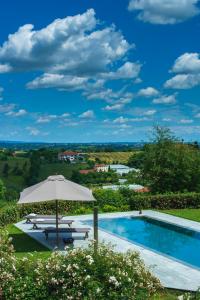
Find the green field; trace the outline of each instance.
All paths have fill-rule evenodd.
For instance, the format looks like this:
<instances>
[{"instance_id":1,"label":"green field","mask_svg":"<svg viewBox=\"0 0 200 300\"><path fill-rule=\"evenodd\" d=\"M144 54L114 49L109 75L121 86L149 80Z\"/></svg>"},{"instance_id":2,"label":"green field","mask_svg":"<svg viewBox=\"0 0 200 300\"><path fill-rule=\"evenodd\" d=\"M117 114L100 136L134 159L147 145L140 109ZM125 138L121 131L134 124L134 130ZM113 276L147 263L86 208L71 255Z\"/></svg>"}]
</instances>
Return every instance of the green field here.
<instances>
[{"instance_id":1,"label":"green field","mask_svg":"<svg viewBox=\"0 0 200 300\"><path fill-rule=\"evenodd\" d=\"M99 159L101 162L106 163L121 163L126 164L130 156L137 152L97 152L95 153L90 153L89 156L92 159Z\"/></svg>"},{"instance_id":2,"label":"green field","mask_svg":"<svg viewBox=\"0 0 200 300\"><path fill-rule=\"evenodd\" d=\"M173 209L171 210L163 210L159 212L161 212L173 215L179 217L195 221L200 222L200 209Z\"/></svg>"}]
</instances>

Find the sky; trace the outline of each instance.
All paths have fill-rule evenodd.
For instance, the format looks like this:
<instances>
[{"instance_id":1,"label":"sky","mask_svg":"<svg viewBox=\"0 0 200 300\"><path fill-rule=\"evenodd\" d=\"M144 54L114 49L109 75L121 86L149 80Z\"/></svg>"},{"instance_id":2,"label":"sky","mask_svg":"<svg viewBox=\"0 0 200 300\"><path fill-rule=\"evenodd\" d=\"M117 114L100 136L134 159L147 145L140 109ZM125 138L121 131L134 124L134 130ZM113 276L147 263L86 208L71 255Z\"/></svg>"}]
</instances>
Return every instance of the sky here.
<instances>
[{"instance_id":1,"label":"sky","mask_svg":"<svg viewBox=\"0 0 200 300\"><path fill-rule=\"evenodd\" d=\"M0 140L36 142L127 142L145 141L150 138L152 127L156 125L169 127L178 137L188 141L200 140L200 13L200 0L56 0L23 0L17 1L7 0L0 3Z\"/></svg>"}]
</instances>

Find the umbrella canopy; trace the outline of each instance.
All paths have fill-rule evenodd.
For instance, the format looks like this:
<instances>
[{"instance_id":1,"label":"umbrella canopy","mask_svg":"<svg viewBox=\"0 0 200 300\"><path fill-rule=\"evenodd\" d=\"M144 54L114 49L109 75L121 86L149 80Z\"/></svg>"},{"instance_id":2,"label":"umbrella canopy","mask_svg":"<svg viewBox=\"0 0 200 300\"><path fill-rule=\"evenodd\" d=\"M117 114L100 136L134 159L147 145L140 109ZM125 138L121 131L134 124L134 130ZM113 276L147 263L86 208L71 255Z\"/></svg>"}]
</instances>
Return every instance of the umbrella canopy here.
<instances>
[{"instance_id":1,"label":"umbrella canopy","mask_svg":"<svg viewBox=\"0 0 200 300\"><path fill-rule=\"evenodd\" d=\"M39 183L25 189L20 193L20 198L18 202L20 204L32 203L57 200L83 201L96 201L92 194L92 191L87 188L66 179L61 175L56 175L54 176L50 176L45 180Z\"/></svg>"},{"instance_id":2,"label":"umbrella canopy","mask_svg":"<svg viewBox=\"0 0 200 300\"><path fill-rule=\"evenodd\" d=\"M59 243L58 232L58 200L80 201L87 202L92 201L96 201L92 194L92 191L87 188L66 179L61 175L53 175L55 176L50 176L45 180L39 183L25 189L20 193L20 198L17 204L24 204L41 202L48 201L56 201L56 223L57 247Z\"/></svg>"}]
</instances>

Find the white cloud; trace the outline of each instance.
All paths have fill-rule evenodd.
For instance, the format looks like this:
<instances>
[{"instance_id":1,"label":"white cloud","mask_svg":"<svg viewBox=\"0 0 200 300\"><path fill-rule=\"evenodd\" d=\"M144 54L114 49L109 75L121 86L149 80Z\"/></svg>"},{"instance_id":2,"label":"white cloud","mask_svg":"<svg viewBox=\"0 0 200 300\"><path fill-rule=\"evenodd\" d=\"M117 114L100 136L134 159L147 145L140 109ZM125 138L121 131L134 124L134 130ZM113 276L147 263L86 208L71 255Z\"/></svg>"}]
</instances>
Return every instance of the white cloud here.
<instances>
[{"instance_id":1,"label":"white cloud","mask_svg":"<svg viewBox=\"0 0 200 300\"><path fill-rule=\"evenodd\" d=\"M130 119L126 118L123 118L125 117L121 116L113 120L113 123L117 123L121 124L125 123Z\"/></svg>"},{"instance_id":2,"label":"white cloud","mask_svg":"<svg viewBox=\"0 0 200 300\"><path fill-rule=\"evenodd\" d=\"M12 68L7 64L1 64L0 62L0 75L2 73L6 73L12 71Z\"/></svg>"},{"instance_id":3,"label":"white cloud","mask_svg":"<svg viewBox=\"0 0 200 300\"><path fill-rule=\"evenodd\" d=\"M103 110L108 111L117 111L123 108L123 104L115 104L113 105L107 105L107 106L103 108Z\"/></svg>"},{"instance_id":4,"label":"white cloud","mask_svg":"<svg viewBox=\"0 0 200 300\"><path fill-rule=\"evenodd\" d=\"M189 124L193 123L193 120L191 119L181 119L179 122L179 123L184 124Z\"/></svg>"},{"instance_id":5,"label":"white cloud","mask_svg":"<svg viewBox=\"0 0 200 300\"><path fill-rule=\"evenodd\" d=\"M83 89L85 85L85 84L88 80L87 78L71 76L58 74L50 74L46 73L41 76L28 83L27 86L29 89L46 88L56 88L64 90L74 90Z\"/></svg>"},{"instance_id":6,"label":"white cloud","mask_svg":"<svg viewBox=\"0 0 200 300\"><path fill-rule=\"evenodd\" d=\"M200 55L197 53L186 53L177 58L172 68L172 72L178 74L173 77L165 82L165 86L166 88L179 89L187 89L192 88L198 85L200 85Z\"/></svg>"},{"instance_id":7,"label":"white cloud","mask_svg":"<svg viewBox=\"0 0 200 300\"><path fill-rule=\"evenodd\" d=\"M137 118L131 118L131 121L134 122L139 122L148 121L150 120L146 117L141 117Z\"/></svg>"},{"instance_id":8,"label":"white cloud","mask_svg":"<svg viewBox=\"0 0 200 300\"><path fill-rule=\"evenodd\" d=\"M40 130L36 128L32 127L27 127L26 129L28 130L30 135L33 136L38 136L40 134Z\"/></svg>"},{"instance_id":9,"label":"white cloud","mask_svg":"<svg viewBox=\"0 0 200 300\"><path fill-rule=\"evenodd\" d=\"M172 72L177 73L200 73L200 55L197 53L185 53L176 59L176 60L173 67L172 68Z\"/></svg>"},{"instance_id":10,"label":"white cloud","mask_svg":"<svg viewBox=\"0 0 200 300\"><path fill-rule=\"evenodd\" d=\"M178 89L189 89L194 87L198 85L200 85L200 74L195 74L197 75L191 74L178 74L165 82L165 88Z\"/></svg>"},{"instance_id":11,"label":"white cloud","mask_svg":"<svg viewBox=\"0 0 200 300\"><path fill-rule=\"evenodd\" d=\"M138 96L147 97L154 97L159 95L159 91L156 89L152 87L149 87L141 89L138 93Z\"/></svg>"},{"instance_id":12,"label":"white cloud","mask_svg":"<svg viewBox=\"0 0 200 300\"><path fill-rule=\"evenodd\" d=\"M62 119L67 120L64 118L67 118L71 115L68 113L64 113L61 115L51 114L41 115L37 118L36 123L42 124L43 123L49 123L54 120L64 120Z\"/></svg>"},{"instance_id":13,"label":"white cloud","mask_svg":"<svg viewBox=\"0 0 200 300\"><path fill-rule=\"evenodd\" d=\"M57 115L43 115L45 116L41 116L37 119L36 123L48 123L52 121L53 120L57 119Z\"/></svg>"},{"instance_id":14,"label":"white cloud","mask_svg":"<svg viewBox=\"0 0 200 300\"><path fill-rule=\"evenodd\" d=\"M138 16L137 14L138 19L144 22L148 22L154 24L174 24L182 22L195 16L199 14L199 9L197 5L200 0L130 0L128 8L129 11L139 11Z\"/></svg>"},{"instance_id":15,"label":"white cloud","mask_svg":"<svg viewBox=\"0 0 200 300\"><path fill-rule=\"evenodd\" d=\"M12 104L4 104L0 105L0 113L6 113L14 109L15 108L15 104L10 103Z\"/></svg>"},{"instance_id":16,"label":"white cloud","mask_svg":"<svg viewBox=\"0 0 200 300\"><path fill-rule=\"evenodd\" d=\"M17 111L12 111L6 112L7 117L8 116L19 117L23 116L27 114L27 111L25 109L21 109Z\"/></svg>"},{"instance_id":17,"label":"white cloud","mask_svg":"<svg viewBox=\"0 0 200 300\"><path fill-rule=\"evenodd\" d=\"M36 71L44 72L41 76L35 79L27 84L28 88L48 88L52 87L60 89L73 90L81 89L85 90L92 81L94 86L99 84L99 80L107 78L107 80L136 78L140 72L141 64L128 61L121 65L126 58L127 52L135 46L127 42L120 31L117 31L114 25L107 27L96 19L94 10L89 8L85 13L67 17L62 19L57 19L47 26L39 30L35 30L33 24L27 24L19 28L18 31L8 36L8 40L4 42L0 49L0 72L15 71L13 72ZM116 65L121 66L116 69Z\"/></svg>"},{"instance_id":18,"label":"white cloud","mask_svg":"<svg viewBox=\"0 0 200 300\"><path fill-rule=\"evenodd\" d=\"M169 118L163 118L162 121L166 122L170 122L172 120Z\"/></svg>"},{"instance_id":19,"label":"white cloud","mask_svg":"<svg viewBox=\"0 0 200 300\"><path fill-rule=\"evenodd\" d=\"M172 104L176 103L176 95L168 95L170 96L165 95L161 95L160 97L154 99L153 102L155 104Z\"/></svg>"},{"instance_id":20,"label":"white cloud","mask_svg":"<svg viewBox=\"0 0 200 300\"><path fill-rule=\"evenodd\" d=\"M115 71L107 73L102 73L100 76L105 79L130 79L137 78L140 72L141 68L141 64L139 63L125 62L127 63L125 63Z\"/></svg>"},{"instance_id":21,"label":"white cloud","mask_svg":"<svg viewBox=\"0 0 200 300\"><path fill-rule=\"evenodd\" d=\"M91 110L87 110L89 111L86 111L79 115L80 118L90 119L94 117L94 112Z\"/></svg>"},{"instance_id":22,"label":"white cloud","mask_svg":"<svg viewBox=\"0 0 200 300\"><path fill-rule=\"evenodd\" d=\"M154 110L148 110L144 112L143 111L143 116L151 116L153 115L158 111Z\"/></svg>"}]
</instances>

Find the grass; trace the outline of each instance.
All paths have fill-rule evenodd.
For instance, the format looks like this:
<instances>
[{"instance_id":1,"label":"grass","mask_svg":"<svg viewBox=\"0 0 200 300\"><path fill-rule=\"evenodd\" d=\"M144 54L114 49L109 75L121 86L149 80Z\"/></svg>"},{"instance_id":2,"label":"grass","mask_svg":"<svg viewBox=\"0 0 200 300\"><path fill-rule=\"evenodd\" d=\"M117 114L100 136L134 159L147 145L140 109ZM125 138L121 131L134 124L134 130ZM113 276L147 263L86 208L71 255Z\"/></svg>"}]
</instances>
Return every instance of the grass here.
<instances>
[{"instance_id":1,"label":"grass","mask_svg":"<svg viewBox=\"0 0 200 300\"><path fill-rule=\"evenodd\" d=\"M7 228L10 237L12 237L12 243L14 247L16 257L22 258L23 257L28 255L26 254L32 254L34 259L38 258L45 259L51 254L51 251L47 248L29 236L13 225L8 225Z\"/></svg>"},{"instance_id":2,"label":"grass","mask_svg":"<svg viewBox=\"0 0 200 300\"><path fill-rule=\"evenodd\" d=\"M195 221L200 222L200 209L174 209L172 210L163 210L159 212L161 212L173 215L179 217L180 217L191 220Z\"/></svg>"},{"instance_id":3,"label":"grass","mask_svg":"<svg viewBox=\"0 0 200 300\"><path fill-rule=\"evenodd\" d=\"M152 297L151 300L177 300L177 297L184 294L184 292L173 290L167 289L165 289L161 292L160 292Z\"/></svg>"}]
</instances>

